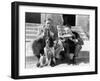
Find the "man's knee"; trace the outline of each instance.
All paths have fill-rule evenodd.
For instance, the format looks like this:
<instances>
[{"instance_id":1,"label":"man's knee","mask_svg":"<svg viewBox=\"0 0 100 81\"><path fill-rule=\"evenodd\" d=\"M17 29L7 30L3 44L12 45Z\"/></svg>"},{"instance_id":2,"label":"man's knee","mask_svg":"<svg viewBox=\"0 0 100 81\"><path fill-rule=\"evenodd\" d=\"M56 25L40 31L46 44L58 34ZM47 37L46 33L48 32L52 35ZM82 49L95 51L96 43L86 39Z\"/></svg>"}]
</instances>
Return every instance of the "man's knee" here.
<instances>
[{"instance_id":1,"label":"man's knee","mask_svg":"<svg viewBox=\"0 0 100 81\"><path fill-rule=\"evenodd\" d=\"M75 56L79 56L78 55L82 47L81 45L76 45L75 50Z\"/></svg>"}]
</instances>

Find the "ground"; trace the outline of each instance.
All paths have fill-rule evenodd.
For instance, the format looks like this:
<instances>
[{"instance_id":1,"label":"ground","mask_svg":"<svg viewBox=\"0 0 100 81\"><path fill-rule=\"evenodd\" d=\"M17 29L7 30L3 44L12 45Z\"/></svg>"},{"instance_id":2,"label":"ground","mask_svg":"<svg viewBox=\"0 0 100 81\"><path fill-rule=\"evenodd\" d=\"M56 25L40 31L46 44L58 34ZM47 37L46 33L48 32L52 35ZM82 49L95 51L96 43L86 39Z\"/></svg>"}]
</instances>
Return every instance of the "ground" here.
<instances>
[{"instance_id":1,"label":"ground","mask_svg":"<svg viewBox=\"0 0 100 81\"><path fill-rule=\"evenodd\" d=\"M76 59L77 64L79 65L83 63L83 65L87 65L89 62L89 41L84 41L84 44L82 49L79 54L79 55ZM34 55L32 51L31 46L32 43L28 42L26 44L26 65L25 63L26 68L32 68L36 67L37 59ZM68 66L68 63L65 61L59 61L58 59L56 67L63 65L64 66ZM70 66L70 65L69 64L69 66Z\"/></svg>"}]
</instances>

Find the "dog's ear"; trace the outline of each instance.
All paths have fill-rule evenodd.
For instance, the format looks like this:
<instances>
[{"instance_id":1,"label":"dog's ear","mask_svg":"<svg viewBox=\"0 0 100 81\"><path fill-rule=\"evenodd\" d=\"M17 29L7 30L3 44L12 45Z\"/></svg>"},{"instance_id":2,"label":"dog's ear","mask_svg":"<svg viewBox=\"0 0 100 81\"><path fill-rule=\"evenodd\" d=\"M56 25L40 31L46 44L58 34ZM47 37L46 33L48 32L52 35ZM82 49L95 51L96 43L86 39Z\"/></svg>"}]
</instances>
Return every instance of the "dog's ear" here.
<instances>
[{"instance_id":1,"label":"dog's ear","mask_svg":"<svg viewBox=\"0 0 100 81\"><path fill-rule=\"evenodd\" d=\"M40 52L40 57L43 56Z\"/></svg>"}]
</instances>

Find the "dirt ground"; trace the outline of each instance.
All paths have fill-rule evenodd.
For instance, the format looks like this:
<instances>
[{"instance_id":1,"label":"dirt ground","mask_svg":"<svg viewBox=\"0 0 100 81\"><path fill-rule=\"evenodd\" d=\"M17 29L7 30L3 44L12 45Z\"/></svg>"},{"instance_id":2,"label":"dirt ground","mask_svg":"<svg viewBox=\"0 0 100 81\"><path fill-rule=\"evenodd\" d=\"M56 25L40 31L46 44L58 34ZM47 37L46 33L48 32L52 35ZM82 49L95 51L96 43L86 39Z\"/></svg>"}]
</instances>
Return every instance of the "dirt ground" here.
<instances>
[{"instance_id":1,"label":"dirt ground","mask_svg":"<svg viewBox=\"0 0 100 81\"><path fill-rule=\"evenodd\" d=\"M82 51L78 54L80 55L76 58L76 63L79 65L82 63L86 64L89 63L89 52L87 51ZM37 59L35 56L27 56L26 59L26 65L25 63L26 68L32 68L36 67L36 64L38 60ZM55 66L58 66L64 64L68 64L70 67L68 60L67 61L63 60L64 61L58 60L57 61L57 65Z\"/></svg>"}]
</instances>

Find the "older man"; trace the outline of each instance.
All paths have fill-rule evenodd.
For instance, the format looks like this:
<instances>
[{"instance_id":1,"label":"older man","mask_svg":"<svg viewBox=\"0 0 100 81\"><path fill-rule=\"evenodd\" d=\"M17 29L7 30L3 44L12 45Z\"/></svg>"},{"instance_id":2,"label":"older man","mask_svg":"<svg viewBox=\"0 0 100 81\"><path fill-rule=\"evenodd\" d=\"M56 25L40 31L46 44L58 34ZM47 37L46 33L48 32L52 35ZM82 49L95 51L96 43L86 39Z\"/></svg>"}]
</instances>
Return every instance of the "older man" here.
<instances>
[{"instance_id":1,"label":"older man","mask_svg":"<svg viewBox=\"0 0 100 81\"><path fill-rule=\"evenodd\" d=\"M43 37L45 37L49 35L55 40L59 37L58 36L57 27L55 25L54 27L53 20L49 18L44 21L45 22L44 26L40 29L40 32L38 36L41 37L45 36ZM50 33L47 33L48 32Z\"/></svg>"},{"instance_id":2,"label":"older man","mask_svg":"<svg viewBox=\"0 0 100 81\"><path fill-rule=\"evenodd\" d=\"M53 20L49 18L45 20L45 25L41 29L39 34L33 43L32 48L33 49L33 52L38 57L39 60L41 57L40 54L44 54L44 55L47 55L45 53L46 50L43 49L44 49L47 43L46 42L47 39L49 43L48 44L49 44L49 48L53 48L54 47L54 41L56 41L58 37L58 33L57 33L57 30L56 27L54 27L54 25L53 25ZM51 67L53 63L51 63ZM41 62L40 64L42 64ZM51 51L52 49L50 50ZM55 51L53 50L53 51ZM54 55L53 55L54 56ZM51 59L52 60L52 59ZM42 61L41 61L42 62ZM52 61L51 62L52 62Z\"/></svg>"}]
</instances>

